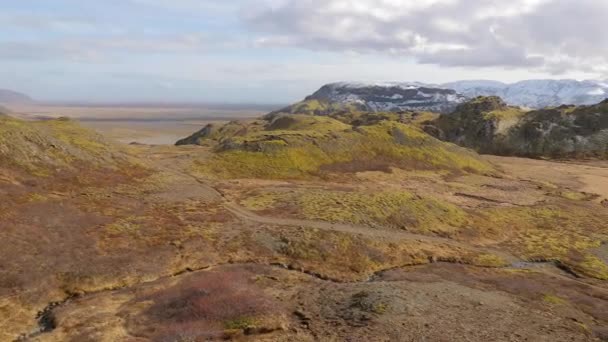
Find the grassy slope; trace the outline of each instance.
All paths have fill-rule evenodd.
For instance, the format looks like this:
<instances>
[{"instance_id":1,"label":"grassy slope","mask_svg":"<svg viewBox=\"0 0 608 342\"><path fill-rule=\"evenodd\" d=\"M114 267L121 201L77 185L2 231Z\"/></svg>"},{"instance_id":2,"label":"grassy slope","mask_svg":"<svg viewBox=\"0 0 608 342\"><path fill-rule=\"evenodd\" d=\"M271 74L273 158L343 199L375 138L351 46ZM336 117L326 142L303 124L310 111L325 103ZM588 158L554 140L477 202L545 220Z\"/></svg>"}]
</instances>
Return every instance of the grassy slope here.
<instances>
[{"instance_id":1,"label":"grassy slope","mask_svg":"<svg viewBox=\"0 0 608 342\"><path fill-rule=\"evenodd\" d=\"M4 167L26 171L36 176L47 176L64 169L71 169L85 165L93 165L103 168L112 168L121 163L127 163L128 158L115 147L93 131L80 127L77 123L63 119L34 122L18 120L4 115L0 120L0 159Z\"/></svg>"},{"instance_id":2,"label":"grassy slope","mask_svg":"<svg viewBox=\"0 0 608 342\"><path fill-rule=\"evenodd\" d=\"M226 177L291 178L302 178L318 175L329 168L355 170L365 170L390 166L397 166L408 169L445 169L456 172L468 171L482 173L493 172L492 166L478 159L474 153L431 137L416 127L392 121L383 121L367 126L354 127L328 117L292 115L287 118L277 118L262 129L223 141L222 147L211 161L198 165L201 171Z\"/></svg>"}]
</instances>

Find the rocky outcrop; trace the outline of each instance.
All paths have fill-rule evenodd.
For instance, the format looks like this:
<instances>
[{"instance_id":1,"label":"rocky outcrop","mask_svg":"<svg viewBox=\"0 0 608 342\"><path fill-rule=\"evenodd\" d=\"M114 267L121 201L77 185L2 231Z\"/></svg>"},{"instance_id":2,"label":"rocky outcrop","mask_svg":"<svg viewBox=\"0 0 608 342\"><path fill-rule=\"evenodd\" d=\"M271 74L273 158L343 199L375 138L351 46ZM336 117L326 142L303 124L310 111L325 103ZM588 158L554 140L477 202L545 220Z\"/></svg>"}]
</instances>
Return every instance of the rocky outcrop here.
<instances>
[{"instance_id":1,"label":"rocky outcrop","mask_svg":"<svg viewBox=\"0 0 608 342\"><path fill-rule=\"evenodd\" d=\"M499 97L479 97L458 107L452 114L442 116L434 122L435 135L444 140L450 141L476 150L482 153L517 156L562 158L569 157L591 157L608 158L608 100L589 106L578 106L568 105L531 111L525 111L515 107L508 107Z\"/></svg>"},{"instance_id":2,"label":"rocky outcrop","mask_svg":"<svg viewBox=\"0 0 608 342\"><path fill-rule=\"evenodd\" d=\"M493 97L478 97L459 106L453 113L439 117L435 122L435 125L429 125L425 130L429 133L438 136L440 139L450 141L465 147L472 148L483 153L495 153L502 152L503 142L508 133L509 129L514 125L518 123L524 111L516 107L510 107L499 97L491 96Z\"/></svg>"}]
</instances>

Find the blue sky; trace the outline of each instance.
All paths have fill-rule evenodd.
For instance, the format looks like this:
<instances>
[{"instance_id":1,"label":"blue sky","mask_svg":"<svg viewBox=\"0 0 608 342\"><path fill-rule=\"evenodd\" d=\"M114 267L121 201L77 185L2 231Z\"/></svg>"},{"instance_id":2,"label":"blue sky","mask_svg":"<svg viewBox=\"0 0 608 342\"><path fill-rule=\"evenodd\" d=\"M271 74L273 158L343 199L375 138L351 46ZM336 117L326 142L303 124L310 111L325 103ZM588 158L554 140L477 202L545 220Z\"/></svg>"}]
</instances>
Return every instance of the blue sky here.
<instances>
[{"instance_id":1,"label":"blue sky","mask_svg":"<svg viewBox=\"0 0 608 342\"><path fill-rule=\"evenodd\" d=\"M607 78L608 38L588 32L602 32L608 6L604 0L513 0L508 2L495 0L195 0L1 0L0 5L0 87L25 92L38 99L113 102L130 101L286 103L302 98L325 83L336 81L418 81L438 83L462 79L495 79L508 82L529 78Z\"/></svg>"}]
</instances>

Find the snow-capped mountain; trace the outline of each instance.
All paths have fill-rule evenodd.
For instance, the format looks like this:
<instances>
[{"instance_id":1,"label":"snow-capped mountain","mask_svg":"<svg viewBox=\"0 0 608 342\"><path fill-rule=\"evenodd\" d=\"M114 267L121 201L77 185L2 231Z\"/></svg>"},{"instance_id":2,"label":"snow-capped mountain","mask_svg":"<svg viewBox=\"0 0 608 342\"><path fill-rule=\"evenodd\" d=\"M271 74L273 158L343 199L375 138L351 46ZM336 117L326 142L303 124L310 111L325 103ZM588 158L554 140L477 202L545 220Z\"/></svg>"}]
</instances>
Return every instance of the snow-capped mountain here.
<instances>
[{"instance_id":1,"label":"snow-capped mountain","mask_svg":"<svg viewBox=\"0 0 608 342\"><path fill-rule=\"evenodd\" d=\"M423 110L439 112L450 112L459 104L466 101L466 97L459 94L455 90L417 83L376 83L368 84L339 82L325 85L313 94L307 97L305 101L317 100L323 102L345 105L353 105L359 109L376 112L383 111L416 110Z\"/></svg>"},{"instance_id":2,"label":"snow-capped mountain","mask_svg":"<svg viewBox=\"0 0 608 342\"><path fill-rule=\"evenodd\" d=\"M510 84L487 80L471 80L439 84L427 84L415 82L355 83L343 82L333 83L325 85L302 101L273 113L288 113L325 115L344 110L352 110L376 112L389 111L431 111L441 113L450 113L459 105L470 99L480 96L499 96L509 105L535 109L559 106L563 104L584 105L596 104L608 98L608 81L544 80L528 80Z\"/></svg>"},{"instance_id":3,"label":"snow-capped mountain","mask_svg":"<svg viewBox=\"0 0 608 342\"><path fill-rule=\"evenodd\" d=\"M493 81L460 81L442 84L440 87L450 88L467 97L486 96L494 95L499 96L509 104L525 107L534 108L540 108L565 104L584 105L589 105L599 103L608 97L608 81L598 81L588 80L584 81L570 80L527 80L509 84Z\"/></svg>"}]
</instances>

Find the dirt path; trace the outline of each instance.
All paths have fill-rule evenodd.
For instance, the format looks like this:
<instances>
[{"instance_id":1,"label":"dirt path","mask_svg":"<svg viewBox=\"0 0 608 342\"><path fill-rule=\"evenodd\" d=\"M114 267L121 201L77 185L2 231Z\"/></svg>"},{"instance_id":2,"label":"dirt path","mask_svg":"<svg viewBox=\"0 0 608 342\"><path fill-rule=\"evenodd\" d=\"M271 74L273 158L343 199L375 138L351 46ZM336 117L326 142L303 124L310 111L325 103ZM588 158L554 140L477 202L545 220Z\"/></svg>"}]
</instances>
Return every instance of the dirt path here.
<instances>
[{"instance_id":1,"label":"dirt path","mask_svg":"<svg viewBox=\"0 0 608 342\"><path fill-rule=\"evenodd\" d=\"M521 262L522 260L510 254L503 251L490 248L480 247L446 238L418 234L392 229L372 228L367 226L351 224L333 223L322 221L318 221L270 217L260 216L233 202L225 202L224 207L238 218L262 224L302 227L312 229L340 232L387 240L406 240L446 245L476 252L497 255L510 264Z\"/></svg>"},{"instance_id":2,"label":"dirt path","mask_svg":"<svg viewBox=\"0 0 608 342\"><path fill-rule=\"evenodd\" d=\"M477 246L447 238L411 233L394 229L382 228L373 228L361 225L337 223L332 223L324 221L320 221L304 220L292 218L281 218L261 216L233 202L226 199L221 192L216 189L205 180L204 180L181 170L185 167L183 161L177 163L166 160L160 156L156 156L155 165L160 169L177 174L181 177L195 181L197 185L191 184L188 186L193 187L198 186L206 198L216 201L222 201L225 208L234 215L240 219L260 224L299 227L329 231L333 231L364 236L379 239L392 241L397 240L405 240L445 245L479 253L491 254L499 257L509 264L514 264L523 260L504 251L491 248Z\"/></svg>"}]
</instances>

